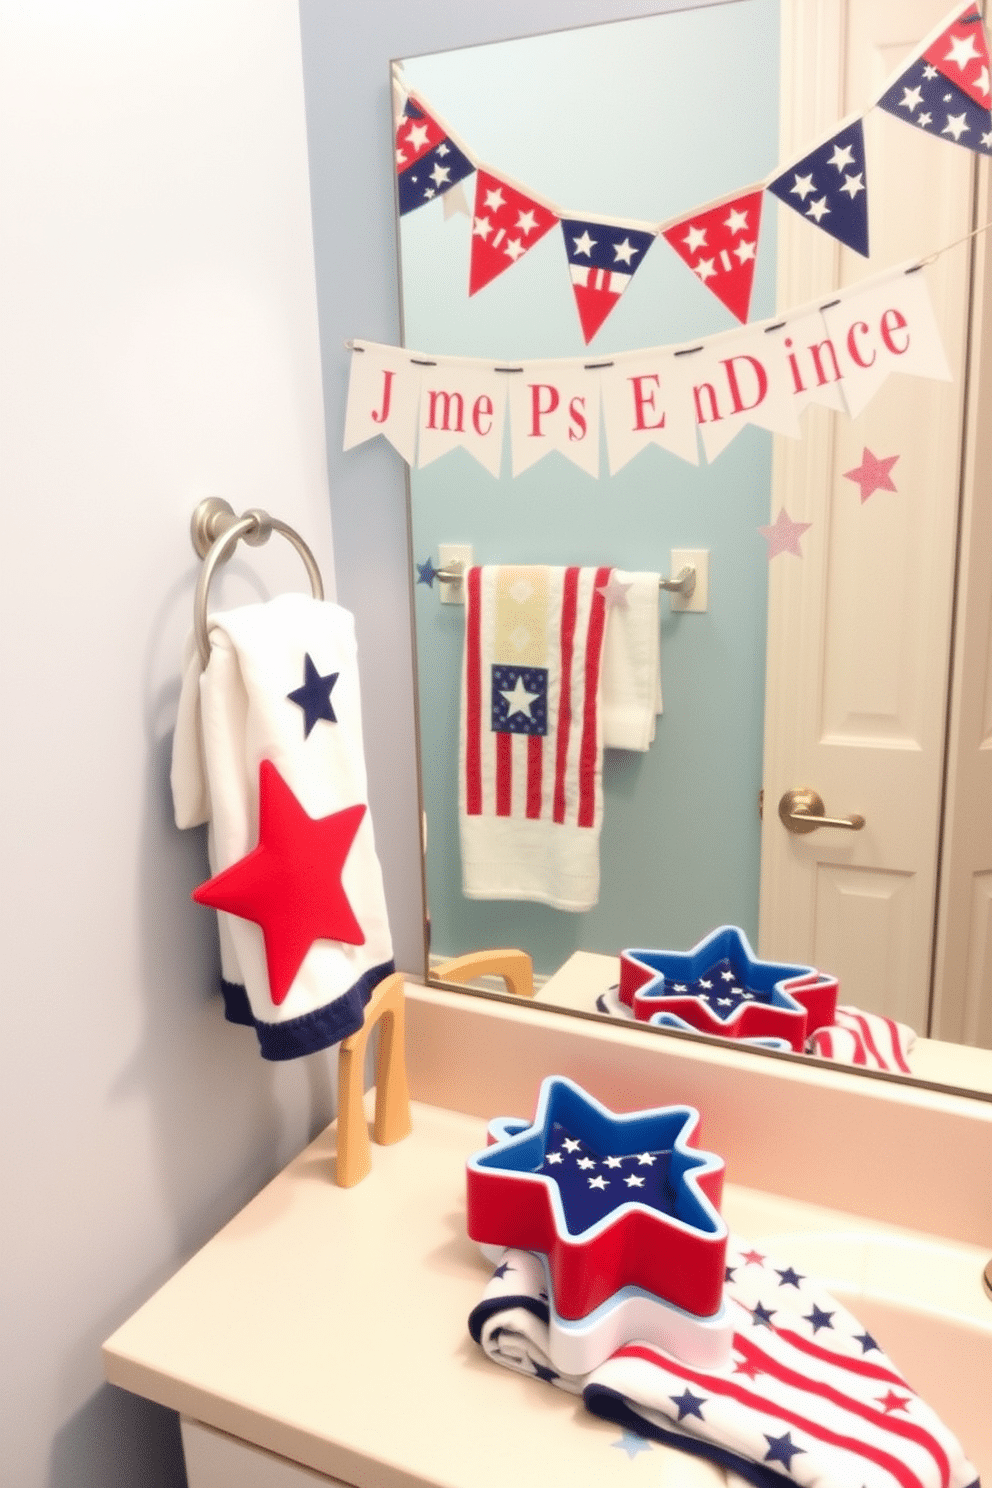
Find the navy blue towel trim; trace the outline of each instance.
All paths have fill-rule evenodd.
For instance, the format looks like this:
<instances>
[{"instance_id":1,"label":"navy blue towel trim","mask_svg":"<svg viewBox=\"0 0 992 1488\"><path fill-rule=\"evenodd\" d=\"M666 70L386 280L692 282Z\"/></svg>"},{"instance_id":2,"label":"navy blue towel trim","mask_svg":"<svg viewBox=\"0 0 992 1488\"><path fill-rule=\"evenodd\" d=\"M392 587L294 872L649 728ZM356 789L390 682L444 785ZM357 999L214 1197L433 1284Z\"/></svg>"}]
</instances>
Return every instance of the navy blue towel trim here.
<instances>
[{"instance_id":1,"label":"navy blue towel trim","mask_svg":"<svg viewBox=\"0 0 992 1488\"><path fill-rule=\"evenodd\" d=\"M597 1385L588 1385L583 1393L583 1402L590 1412L650 1440L655 1440L691 1455L700 1456L734 1472L758 1488L782 1488L783 1475L717 1445L694 1437L669 1432L638 1415L623 1395L611 1389Z\"/></svg>"},{"instance_id":2,"label":"navy blue towel trim","mask_svg":"<svg viewBox=\"0 0 992 1488\"><path fill-rule=\"evenodd\" d=\"M328 1004L284 1023L271 1023L254 1017L244 986L221 980L227 1021L255 1027L263 1059L278 1061L301 1057L332 1046L361 1028L364 1020L364 1010L377 984L396 970L394 961L390 960L366 971L352 987Z\"/></svg>"},{"instance_id":3,"label":"navy blue towel trim","mask_svg":"<svg viewBox=\"0 0 992 1488\"><path fill-rule=\"evenodd\" d=\"M222 977L220 983L225 1009L225 1017L228 1021L240 1025L254 1027L255 1020L250 1007L245 987L241 984L229 982Z\"/></svg>"},{"instance_id":4,"label":"navy blue towel trim","mask_svg":"<svg viewBox=\"0 0 992 1488\"><path fill-rule=\"evenodd\" d=\"M530 1312L546 1326L549 1322L549 1309L547 1304L529 1295L504 1295L481 1301L471 1312L468 1319L468 1328L471 1336L476 1343L480 1343L483 1326L495 1314L513 1308L521 1308Z\"/></svg>"}]
</instances>

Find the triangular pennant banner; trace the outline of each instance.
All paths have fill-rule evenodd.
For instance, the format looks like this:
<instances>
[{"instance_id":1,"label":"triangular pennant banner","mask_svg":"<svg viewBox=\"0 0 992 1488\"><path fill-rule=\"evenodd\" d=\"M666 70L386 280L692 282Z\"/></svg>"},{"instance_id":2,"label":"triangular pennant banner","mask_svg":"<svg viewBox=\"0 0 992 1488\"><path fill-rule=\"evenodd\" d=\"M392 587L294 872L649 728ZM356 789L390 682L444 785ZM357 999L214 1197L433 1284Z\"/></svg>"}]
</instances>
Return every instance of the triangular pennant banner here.
<instances>
[{"instance_id":1,"label":"triangular pennant banner","mask_svg":"<svg viewBox=\"0 0 992 1488\"><path fill-rule=\"evenodd\" d=\"M475 206L472 233L469 294L473 295L512 265L549 231L559 219L555 213L505 181L480 168L477 175Z\"/></svg>"},{"instance_id":2,"label":"triangular pennant banner","mask_svg":"<svg viewBox=\"0 0 992 1488\"><path fill-rule=\"evenodd\" d=\"M990 102L990 55L981 15L977 5L969 4L951 24L922 52L922 59L934 67L976 104L988 110Z\"/></svg>"},{"instance_id":3,"label":"triangular pennant banner","mask_svg":"<svg viewBox=\"0 0 992 1488\"><path fill-rule=\"evenodd\" d=\"M989 53L981 19L975 7L971 6L920 53L879 98L877 106L917 128L982 154L992 154L992 113L990 109Z\"/></svg>"},{"instance_id":4,"label":"triangular pennant banner","mask_svg":"<svg viewBox=\"0 0 992 1488\"><path fill-rule=\"evenodd\" d=\"M474 171L474 165L450 138L444 128L414 99L408 97L396 131L396 152L399 210L401 216L443 194Z\"/></svg>"},{"instance_id":5,"label":"triangular pennant banner","mask_svg":"<svg viewBox=\"0 0 992 1488\"><path fill-rule=\"evenodd\" d=\"M739 321L746 322L748 318L760 227L762 193L761 189L750 191L713 207L699 211L664 229L664 237L683 260Z\"/></svg>"},{"instance_id":6,"label":"triangular pennant banner","mask_svg":"<svg viewBox=\"0 0 992 1488\"><path fill-rule=\"evenodd\" d=\"M769 183L768 189L784 203L846 246L865 256L869 257L867 192L863 125L860 118L840 129L829 140L806 155Z\"/></svg>"},{"instance_id":7,"label":"triangular pennant banner","mask_svg":"<svg viewBox=\"0 0 992 1488\"><path fill-rule=\"evenodd\" d=\"M655 239L655 234L646 231L629 229L618 224L563 217L561 223L575 299L585 342L589 343L617 303Z\"/></svg>"}]
</instances>

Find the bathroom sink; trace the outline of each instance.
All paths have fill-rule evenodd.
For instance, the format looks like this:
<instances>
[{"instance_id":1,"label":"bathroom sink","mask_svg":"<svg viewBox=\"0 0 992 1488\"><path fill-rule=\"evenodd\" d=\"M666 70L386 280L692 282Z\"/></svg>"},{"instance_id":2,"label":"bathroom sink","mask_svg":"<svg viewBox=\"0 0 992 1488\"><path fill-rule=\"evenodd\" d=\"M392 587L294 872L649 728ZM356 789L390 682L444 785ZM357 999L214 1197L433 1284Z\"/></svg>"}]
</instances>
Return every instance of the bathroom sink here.
<instances>
[{"instance_id":1,"label":"bathroom sink","mask_svg":"<svg viewBox=\"0 0 992 1488\"><path fill-rule=\"evenodd\" d=\"M989 1255L977 1247L873 1225L869 1228L851 1216L850 1228L833 1226L822 1230L756 1228L757 1215L737 1214L734 1230L817 1280L864 1324L916 1393L934 1409L956 1436L984 1482L992 1479L992 1300L984 1290L982 1272ZM740 1196L745 1210L761 1199L754 1193ZM732 1197L724 1212L735 1207Z\"/></svg>"}]
</instances>

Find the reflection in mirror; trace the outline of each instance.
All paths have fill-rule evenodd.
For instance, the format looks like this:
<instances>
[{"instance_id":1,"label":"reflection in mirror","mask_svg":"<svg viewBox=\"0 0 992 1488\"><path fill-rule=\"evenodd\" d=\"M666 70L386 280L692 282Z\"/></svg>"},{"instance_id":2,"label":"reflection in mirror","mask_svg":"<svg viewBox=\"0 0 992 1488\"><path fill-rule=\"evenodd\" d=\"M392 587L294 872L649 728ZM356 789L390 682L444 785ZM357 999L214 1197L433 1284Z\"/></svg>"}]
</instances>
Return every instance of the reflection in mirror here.
<instances>
[{"instance_id":1,"label":"reflection in mirror","mask_svg":"<svg viewBox=\"0 0 992 1488\"><path fill-rule=\"evenodd\" d=\"M992 1046L991 962L974 915L955 928L954 872L984 884L992 863L968 860L966 821L944 786L960 700L948 695L966 372L971 244L941 254L924 274L952 378L893 377L858 418L824 405L805 408L798 440L749 424L718 455L695 464L655 444L614 470L602 443L594 473L556 451L513 476L508 435L498 477L461 448L410 471L426 866L430 927L430 971L476 950L516 946L531 958L537 1004L630 1015L617 998L621 950L688 952L717 926L734 925L766 961L817 968L840 979L840 1001L904 1025L920 1037L908 1060L915 1078L992 1092L984 1050ZM866 173L871 183L871 259L863 258L764 194L748 320L770 320L952 243L969 232L975 199L975 155L916 133L872 104L884 81L941 17L941 0L910 0L891 35L884 4L829 5L779 9L778 0L729 0L729 4L673 5L650 17L401 61L395 76L445 121L456 144L504 181L592 228L621 222L634 234L752 190L820 143L851 112L864 115ZM668 577L691 552L706 582L703 608L662 593L658 609L660 705L645 748L604 748L598 892L581 912L514 897L476 897L463 875L459 817L459 723L466 613L461 587L430 579L453 545L478 565L604 568ZM460 187L399 217L405 345L427 355L488 358L495 364L586 356L592 364L644 347L688 348L739 323L722 297L659 239L595 328L577 293L558 222L517 262L470 295L476 175L467 173ZM792 788L818 789L829 818L866 817L864 830L788 831L778 801ZM871 491L854 479L868 449L886 474ZM786 543L762 533L783 507L799 527ZM527 671L504 679L510 708L536 683ZM965 468L963 522L969 523L975 470ZM919 180L931 182L932 211L919 211ZM954 935L973 946L963 962Z\"/></svg>"}]
</instances>

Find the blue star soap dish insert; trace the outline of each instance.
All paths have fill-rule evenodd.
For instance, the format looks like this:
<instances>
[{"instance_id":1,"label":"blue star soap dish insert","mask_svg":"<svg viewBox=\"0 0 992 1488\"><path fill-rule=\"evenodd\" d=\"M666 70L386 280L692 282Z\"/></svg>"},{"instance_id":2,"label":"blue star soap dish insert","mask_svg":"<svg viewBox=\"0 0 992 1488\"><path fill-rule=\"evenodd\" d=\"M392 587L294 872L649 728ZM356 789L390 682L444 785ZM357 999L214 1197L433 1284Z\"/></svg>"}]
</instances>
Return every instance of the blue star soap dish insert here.
<instances>
[{"instance_id":1,"label":"blue star soap dish insert","mask_svg":"<svg viewBox=\"0 0 992 1488\"><path fill-rule=\"evenodd\" d=\"M489 1125L490 1146L468 1162L469 1231L493 1260L508 1246L538 1253L546 1270L551 1342L557 1368L571 1374L592 1368L625 1342L646 1338L689 1362L713 1368L729 1355L731 1329L722 1300L727 1232L717 1205L723 1170L723 1160L688 1145L700 1118L692 1107L666 1107L638 1113L615 1114L563 1076L543 1081L534 1122L500 1117Z\"/></svg>"}]
</instances>

